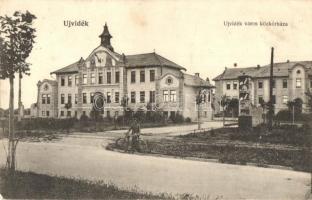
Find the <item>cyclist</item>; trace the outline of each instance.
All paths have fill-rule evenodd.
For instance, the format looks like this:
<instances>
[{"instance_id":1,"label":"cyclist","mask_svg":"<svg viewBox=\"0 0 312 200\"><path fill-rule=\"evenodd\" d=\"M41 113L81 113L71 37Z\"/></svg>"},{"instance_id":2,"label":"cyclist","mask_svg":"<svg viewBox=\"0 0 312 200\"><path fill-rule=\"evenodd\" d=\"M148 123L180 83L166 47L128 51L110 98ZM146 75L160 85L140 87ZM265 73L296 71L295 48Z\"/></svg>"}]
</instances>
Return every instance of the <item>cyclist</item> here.
<instances>
[{"instance_id":1,"label":"cyclist","mask_svg":"<svg viewBox=\"0 0 312 200\"><path fill-rule=\"evenodd\" d=\"M131 124L131 125L127 133L126 134L127 146L129 151L129 147L130 145L130 150L134 151L135 150L139 152L140 152L139 140L140 132L140 125L137 119L135 118Z\"/></svg>"}]
</instances>

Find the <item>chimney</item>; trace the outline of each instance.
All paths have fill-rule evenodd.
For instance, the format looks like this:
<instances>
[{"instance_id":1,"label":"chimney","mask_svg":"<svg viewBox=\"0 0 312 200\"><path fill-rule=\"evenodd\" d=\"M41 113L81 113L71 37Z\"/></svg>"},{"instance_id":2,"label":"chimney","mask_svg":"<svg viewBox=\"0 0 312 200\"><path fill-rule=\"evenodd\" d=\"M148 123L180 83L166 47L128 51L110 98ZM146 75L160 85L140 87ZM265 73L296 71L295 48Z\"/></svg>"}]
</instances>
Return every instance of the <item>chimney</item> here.
<instances>
[{"instance_id":1,"label":"chimney","mask_svg":"<svg viewBox=\"0 0 312 200\"><path fill-rule=\"evenodd\" d=\"M288 63L291 61L287 60L287 64Z\"/></svg>"},{"instance_id":2,"label":"chimney","mask_svg":"<svg viewBox=\"0 0 312 200\"><path fill-rule=\"evenodd\" d=\"M195 73L195 76L199 77L199 73Z\"/></svg>"},{"instance_id":3,"label":"chimney","mask_svg":"<svg viewBox=\"0 0 312 200\"><path fill-rule=\"evenodd\" d=\"M232 66L237 67L237 63L233 63L235 64Z\"/></svg>"},{"instance_id":4,"label":"chimney","mask_svg":"<svg viewBox=\"0 0 312 200\"><path fill-rule=\"evenodd\" d=\"M260 69L260 65L258 63L257 68L258 69Z\"/></svg>"}]
</instances>

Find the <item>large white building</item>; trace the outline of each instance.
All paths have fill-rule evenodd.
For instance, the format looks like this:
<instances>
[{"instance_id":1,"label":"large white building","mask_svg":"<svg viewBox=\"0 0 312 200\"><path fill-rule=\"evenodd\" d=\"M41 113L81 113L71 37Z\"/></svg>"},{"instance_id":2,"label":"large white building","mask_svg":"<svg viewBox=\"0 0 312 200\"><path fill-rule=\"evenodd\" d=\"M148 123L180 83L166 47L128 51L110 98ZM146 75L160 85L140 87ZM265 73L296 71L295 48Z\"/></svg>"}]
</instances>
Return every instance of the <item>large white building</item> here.
<instances>
[{"instance_id":1,"label":"large white building","mask_svg":"<svg viewBox=\"0 0 312 200\"><path fill-rule=\"evenodd\" d=\"M312 61L304 61L294 62L286 61L288 62L274 63L273 68L273 102L276 114L279 110L287 109L287 102L292 101L298 98L303 101L302 108L303 112L309 111L307 104L309 99L306 93L312 90ZM222 96L225 95L231 98L239 98L239 92L238 77L244 75L250 76L251 80L250 96L251 102L253 106L259 106L262 98L265 102L269 102L269 88L270 64L262 67L258 65L259 66L244 68L226 68L223 73L214 78L216 88L215 93L216 102L220 102ZM221 106L216 106L216 112L222 110Z\"/></svg>"},{"instance_id":2,"label":"large white building","mask_svg":"<svg viewBox=\"0 0 312 200\"><path fill-rule=\"evenodd\" d=\"M103 33L99 36L101 40L100 45L93 50L87 58L80 58L78 61L51 73L56 75L56 80L43 80L38 83L38 117L50 117L65 118L70 116L79 118L82 114L89 116L94 106L94 99L97 94L101 94L104 98L104 108L102 112L103 117L122 115L124 110L121 102L127 100L127 108L134 111L139 110L157 110L162 112L166 116L174 115L178 113L193 120L197 120L197 107L199 107L200 117L205 120L211 120L213 112L212 107L212 90L213 86L208 82L199 77L199 74L191 75L184 73L185 68L161 56L154 52L134 55L126 55L115 52L110 41L112 37L109 32L107 25L105 23ZM196 103L196 96L201 92L202 102L199 106ZM72 105L68 107L68 102Z\"/></svg>"}]
</instances>

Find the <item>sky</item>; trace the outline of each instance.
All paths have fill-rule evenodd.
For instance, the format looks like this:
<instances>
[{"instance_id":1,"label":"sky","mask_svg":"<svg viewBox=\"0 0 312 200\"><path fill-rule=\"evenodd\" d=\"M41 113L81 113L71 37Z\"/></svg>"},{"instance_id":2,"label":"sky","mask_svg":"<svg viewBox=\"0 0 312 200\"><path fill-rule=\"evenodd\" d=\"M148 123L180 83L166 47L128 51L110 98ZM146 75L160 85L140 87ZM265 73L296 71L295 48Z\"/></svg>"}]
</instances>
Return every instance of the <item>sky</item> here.
<instances>
[{"instance_id":1,"label":"sky","mask_svg":"<svg viewBox=\"0 0 312 200\"><path fill-rule=\"evenodd\" d=\"M155 52L171 60L187 69L186 73L192 74L199 72L202 79L207 77L211 79L223 72L225 67L233 67L234 63L239 67L245 67L269 64L271 47L275 48L275 62L312 60L312 1L294 1L286 0L262 1L258 0L210 1L166 1L156 0L152 1L142 0L127 1L123 0L112 1L82 0L53 1L41 0L0 0L0 15L11 15L17 10L23 11L28 10L37 17L33 25L36 29L36 42L27 62L31 63L31 75L22 79L22 102L26 108L37 101L37 81L44 79L54 79L49 73L79 60L81 56L85 59L100 43L100 35L106 22L113 37L111 41L116 52L128 55L142 53ZM289 26L234 26L228 27L224 25L225 21L255 22L266 21L286 22ZM7 108L9 100L9 85L8 80L0 81L0 107ZM83 20L88 21L88 26L67 27L63 25L66 20L76 21ZM17 79L15 89L15 107L17 104Z\"/></svg>"}]
</instances>

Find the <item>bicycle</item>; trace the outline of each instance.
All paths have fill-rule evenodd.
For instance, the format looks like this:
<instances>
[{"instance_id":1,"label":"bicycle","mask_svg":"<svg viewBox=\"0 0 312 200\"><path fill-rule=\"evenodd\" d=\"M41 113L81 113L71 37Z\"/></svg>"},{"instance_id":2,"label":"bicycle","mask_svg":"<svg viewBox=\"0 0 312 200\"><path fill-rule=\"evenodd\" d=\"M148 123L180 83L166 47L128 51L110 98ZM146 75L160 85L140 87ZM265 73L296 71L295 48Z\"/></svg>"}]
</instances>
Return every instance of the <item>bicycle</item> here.
<instances>
[{"instance_id":1,"label":"bicycle","mask_svg":"<svg viewBox=\"0 0 312 200\"><path fill-rule=\"evenodd\" d=\"M115 144L117 148L125 151L125 152L129 151L129 146L131 145L131 141L126 138L126 136L118 138L115 142ZM149 143L141 138L142 137L138 136L138 143L140 151L138 152L145 153L150 153L151 151L150 146L149 148ZM133 152L133 149L132 150Z\"/></svg>"}]
</instances>

